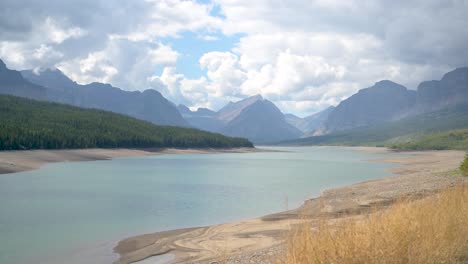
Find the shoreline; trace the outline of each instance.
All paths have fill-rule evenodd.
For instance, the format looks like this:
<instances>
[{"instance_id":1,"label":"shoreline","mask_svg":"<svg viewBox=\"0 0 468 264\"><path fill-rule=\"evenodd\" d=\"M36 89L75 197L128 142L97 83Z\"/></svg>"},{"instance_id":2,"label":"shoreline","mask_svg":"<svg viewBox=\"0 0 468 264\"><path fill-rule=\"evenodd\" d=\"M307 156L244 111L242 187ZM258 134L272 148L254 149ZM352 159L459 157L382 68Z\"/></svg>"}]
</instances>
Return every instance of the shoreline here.
<instances>
[{"instance_id":1,"label":"shoreline","mask_svg":"<svg viewBox=\"0 0 468 264\"><path fill-rule=\"evenodd\" d=\"M108 160L116 158L150 156L168 154L201 154L224 153L245 153L269 151L255 148L250 148L214 149L210 148L206 149L196 149L155 148L141 149L126 149L122 148L114 149L74 149L52 150L30 150L8 151L0 151L0 174L11 174L19 172L35 170L49 163L62 162L92 161L103 160Z\"/></svg>"},{"instance_id":2,"label":"shoreline","mask_svg":"<svg viewBox=\"0 0 468 264\"><path fill-rule=\"evenodd\" d=\"M398 200L405 199L411 200L420 199L468 179L452 175L451 171L457 169L465 154L461 151L428 151L394 152L386 148L364 147L354 147L360 151L382 154L401 153L405 157L384 157L368 161L377 162L399 164L400 166L390 169L392 176L367 181L323 191L319 197L307 200L299 208L238 222L220 224L211 226L166 231L130 237L122 240L115 246L114 251L121 256L114 264L123 264L136 263L143 260L149 260L155 256L164 256L168 253L176 257L168 263L210 263L220 261L231 263L257 262L268 263L281 248L282 241L291 228L306 221L317 221L324 218L338 220L344 216L359 216L369 213L377 208L384 208Z\"/></svg>"}]
</instances>

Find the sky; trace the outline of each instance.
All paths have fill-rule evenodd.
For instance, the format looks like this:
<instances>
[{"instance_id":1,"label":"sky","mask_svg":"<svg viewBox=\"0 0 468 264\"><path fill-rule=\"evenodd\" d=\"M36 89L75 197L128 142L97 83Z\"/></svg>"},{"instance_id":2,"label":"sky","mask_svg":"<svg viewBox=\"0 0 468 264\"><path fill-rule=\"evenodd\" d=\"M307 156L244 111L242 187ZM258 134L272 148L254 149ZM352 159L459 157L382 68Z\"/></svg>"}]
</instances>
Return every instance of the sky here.
<instances>
[{"instance_id":1,"label":"sky","mask_svg":"<svg viewBox=\"0 0 468 264\"><path fill-rule=\"evenodd\" d=\"M12 70L58 68L77 83L104 82L125 90L156 89L176 104L184 104L192 108L205 107L217 110L228 102L259 94L272 101L284 112L305 116L337 104L360 89L369 87L379 80L390 79L414 90L422 80L440 79L445 73L458 67L468 66L468 0L454 0L373 1L365 0L192 0L113 0L1 0L0 5L0 57Z\"/></svg>"}]
</instances>

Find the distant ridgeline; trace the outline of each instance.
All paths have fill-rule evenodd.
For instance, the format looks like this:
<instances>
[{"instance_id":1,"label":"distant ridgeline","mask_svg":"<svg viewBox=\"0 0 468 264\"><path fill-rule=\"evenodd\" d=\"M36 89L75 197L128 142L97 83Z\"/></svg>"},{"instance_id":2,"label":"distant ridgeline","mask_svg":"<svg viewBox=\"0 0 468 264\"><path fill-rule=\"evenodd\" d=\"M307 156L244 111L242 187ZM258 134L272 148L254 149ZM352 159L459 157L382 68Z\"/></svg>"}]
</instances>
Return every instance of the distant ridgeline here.
<instances>
[{"instance_id":1,"label":"distant ridgeline","mask_svg":"<svg viewBox=\"0 0 468 264\"><path fill-rule=\"evenodd\" d=\"M43 102L6 95L0 95L0 150L45 149L106 148L164 148L168 147L179 148L218 148L253 147L252 143L245 139L237 138L231 138L218 134L193 129L170 126L161 126L119 114L100 110L86 109L55 103Z\"/></svg>"},{"instance_id":2,"label":"distant ridgeline","mask_svg":"<svg viewBox=\"0 0 468 264\"><path fill-rule=\"evenodd\" d=\"M311 137L280 143L288 145L337 145L360 146L384 146L402 149L412 149L423 150L436 149L440 150L445 149L453 149L468 150L468 104L462 104L450 108L409 117L396 121L383 123L371 126L356 128L332 133L320 136Z\"/></svg>"},{"instance_id":3,"label":"distant ridgeline","mask_svg":"<svg viewBox=\"0 0 468 264\"><path fill-rule=\"evenodd\" d=\"M411 91L400 85L389 81L382 81L369 88L363 89L342 102L330 112L317 136L283 142L279 144L306 145L352 145L385 146L400 149L415 149L419 150L438 149L453 149L468 150L468 68L459 68L444 75L440 81L432 81L422 82L416 91Z\"/></svg>"}]
</instances>

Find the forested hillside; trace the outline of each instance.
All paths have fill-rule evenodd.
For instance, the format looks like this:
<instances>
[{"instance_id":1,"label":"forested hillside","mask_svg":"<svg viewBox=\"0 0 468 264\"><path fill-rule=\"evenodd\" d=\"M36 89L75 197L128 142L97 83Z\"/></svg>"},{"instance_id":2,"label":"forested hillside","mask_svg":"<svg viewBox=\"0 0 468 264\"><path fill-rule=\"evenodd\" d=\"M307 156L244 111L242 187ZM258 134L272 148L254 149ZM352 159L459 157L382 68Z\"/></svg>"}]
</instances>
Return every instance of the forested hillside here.
<instances>
[{"instance_id":1,"label":"forested hillside","mask_svg":"<svg viewBox=\"0 0 468 264\"><path fill-rule=\"evenodd\" d=\"M0 150L43 149L88 148L138 148L161 147L188 148L217 148L252 147L252 143L245 139L239 138L231 138L218 134L206 132L194 129L166 126L158 126L150 123L126 116L100 110L85 109L54 103L43 102L11 96L1 95L0 100Z\"/></svg>"}]
</instances>

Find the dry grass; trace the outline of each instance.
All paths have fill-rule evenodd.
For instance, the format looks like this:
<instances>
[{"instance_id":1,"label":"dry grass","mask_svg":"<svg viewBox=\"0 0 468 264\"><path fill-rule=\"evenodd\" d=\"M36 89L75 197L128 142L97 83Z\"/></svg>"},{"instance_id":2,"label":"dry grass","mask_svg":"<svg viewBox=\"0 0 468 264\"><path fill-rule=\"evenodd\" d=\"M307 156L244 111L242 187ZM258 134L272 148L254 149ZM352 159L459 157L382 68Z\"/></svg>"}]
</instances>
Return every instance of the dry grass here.
<instances>
[{"instance_id":1,"label":"dry grass","mask_svg":"<svg viewBox=\"0 0 468 264\"><path fill-rule=\"evenodd\" d=\"M359 218L352 218L332 224L324 219L319 225L312 228L309 223L294 231L288 241L285 256L278 262L287 264L318 263L354 264L368 263L391 264L406 263L424 264L429 263L468 263L468 186L459 185L419 201L397 203L388 209Z\"/></svg>"}]
</instances>

